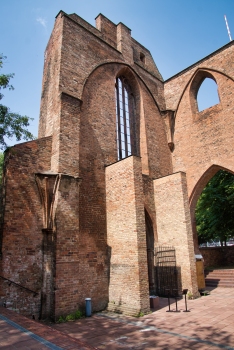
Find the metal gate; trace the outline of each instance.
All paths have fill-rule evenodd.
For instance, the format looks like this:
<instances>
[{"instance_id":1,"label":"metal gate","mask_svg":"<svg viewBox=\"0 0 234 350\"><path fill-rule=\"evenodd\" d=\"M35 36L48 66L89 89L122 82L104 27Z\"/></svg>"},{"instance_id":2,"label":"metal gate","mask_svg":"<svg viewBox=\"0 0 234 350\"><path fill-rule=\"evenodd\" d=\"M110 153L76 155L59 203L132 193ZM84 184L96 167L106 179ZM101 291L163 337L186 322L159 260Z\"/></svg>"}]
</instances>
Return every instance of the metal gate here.
<instances>
[{"instance_id":1,"label":"metal gate","mask_svg":"<svg viewBox=\"0 0 234 350\"><path fill-rule=\"evenodd\" d=\"M176 261L175 248L167 246L168 247L162 246L158 246L160 247L155 248L155 263L156 267L155 271L156 275L156 291L157 295L162 296L177 296L181 294L180 270L176 265Z\"/></svg>"}]
</instances>

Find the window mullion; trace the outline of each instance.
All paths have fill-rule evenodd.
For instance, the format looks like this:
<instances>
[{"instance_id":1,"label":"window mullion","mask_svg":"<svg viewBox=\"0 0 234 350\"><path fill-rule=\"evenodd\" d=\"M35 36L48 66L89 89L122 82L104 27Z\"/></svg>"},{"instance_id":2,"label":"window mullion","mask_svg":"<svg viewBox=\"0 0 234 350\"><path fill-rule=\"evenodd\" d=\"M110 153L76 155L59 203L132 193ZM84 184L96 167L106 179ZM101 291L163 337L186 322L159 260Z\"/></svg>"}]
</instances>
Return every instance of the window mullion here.
<instances>
[{"instance_id":1,"label":"window mullion","mask_svg":"<svg viewBox=\"0 0 234 350\"><path fill-rule=\"evenodd\" d=\"M136 154L136 135L135 114L135 110L133 98L129 91L130 89L124 77L120 76L121 77L116 78L116 126L117 140L118 156L118 160L124 159L132 154Z\"/></svg>"},{"instance_id":2,"label":"window mullion","mask_svg":"<svg viewBox=\"0 0 234 350\"><path fill-rule=\"evenodd\" d=\"M118 151L119 155L119 159L122 159L122 150L121 135L121 131L120 114L120 109L119 92L119 80L117 77L116 82L116 90L117 106L117 112L118 128L118 143L119 149Z\"/></svg>"},{"instance_id":3,"label":"window mullion","mask_svg":"<svg viewBox=\"0 0 234 350\"><path fill-rule=\"evenodd\" d=\"M124 132L125 146L125 150L126 156L130 155L128 154L128 150L127 133L126 116L126 110L125 105L126 107L126 101L124 100L128 98L128 96L125 96L125 88L123 83L122 85L122 91L123 107L123 112L124 128Z\"/></svg>"},{"instance_id":4,"label":"window mullion","mask_svg":"<svg viewBox=\"0 0 234 350\"><path fill-rule=\"evenodd\" d=\"M131 116L135 114L134 105L133 106L132 96L130 100L129 98L129 123L131 136L130 139L131 144L132 154L135 154L136 150L136 147L135 142L136 142L135 138L136 126L135 122L135 118L131 118Z\"/></svg>"}]
</instances>

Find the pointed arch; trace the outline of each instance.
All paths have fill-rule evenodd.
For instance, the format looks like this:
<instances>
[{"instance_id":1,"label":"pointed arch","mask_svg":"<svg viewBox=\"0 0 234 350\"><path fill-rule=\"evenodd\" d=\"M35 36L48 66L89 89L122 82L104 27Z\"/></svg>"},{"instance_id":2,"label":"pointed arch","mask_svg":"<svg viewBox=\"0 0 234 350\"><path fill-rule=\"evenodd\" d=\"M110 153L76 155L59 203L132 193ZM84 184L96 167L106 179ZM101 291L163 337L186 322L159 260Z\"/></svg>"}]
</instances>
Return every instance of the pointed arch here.
<instances>
[{"instance_id":1,"label":"pointed arch","mask_svg":"<svg viewBox=\"0 0 234 350\"><path fill-rule=\"evenodd\" d=\"M104 61L95 65L89 73L88 73L83 82L82 89L80 95L79 95L82 102L83 96L83 92L84 94L85 87L91 75L100 67L107 65L118 64L123 66L123 68L119 71L126 71L130 73L133 77L135 75L141 82L145 87L148 92L152 98L158 111L160 112L161 110L158 103L150 89L147 84L144 80L134 68L126 63L122 64L124 63L122 61L114 60L108 60L108 59Z\"/></svg>"},{"instance_id":2,"label":"pointed arch","mask_svg":"<svg viewBox=\"0 0 234 350\"><path fill-rule=\"evenodd\" d=\"M218 87L216 81L213 79L206 77L203 81L198 90L197 95L197 100L198 112L200 112L211 107L220 103L220 100L218 92Z\"/></svg>"},{"instance_id":3,"label":"pointed arch","mask_svg":"<svg viewBox=\"0 0 234 350\"><path fill-rule=\"evenodd\" d=\"M204 70L199 70L195 76L194 77L191 83L190 88L189 95L190 93L190 101L192 113L195 114L201 110L199 110L198 99L198 93L202 85L206 79L210 79L215 82L216 86L217 84L215 77L208 71Z\"/></svg>"},{"instance_id":4,"label":"pointed arch","mask_svg":"<svg viewBox=\"0 0 234 350\"><path fill-rule=\"evenodd\" d=\"M118 161L132 155L140 156L140 91L138 83L134 75L128 68L129 67L125 67L120 70L116 76L115 88L116 100L116 131L117 139Z\"/></svg>"},{"instance_id":5,"label":"pointed arch","mask_svg":"<svg viewBox=\"0 0 234 350\"><path fill-rule=\"evenodd\" d=\"M209 73L210 71L212 75L212 72L221 74L229 79L233 82L234 82L234 79L230 76L222 71L220 71L216 69L208 68L204 67L202 68L198 68L192 75L185 85L179 98L177 105L175 109L175 120L177 115L177 114L180 104L185 93L192 80L198 75L200 71L206 72Z\"/></svg>"},{"instance_id":6,"label":"pointed arch","mask_svg":"<svg viewBox=\"0 0 234 350\"><path fill-rule=\"evenodd\" d=\"M223 170L231 173L234 174L234 171L231 170L220 165L214 164L208 168L203 174L197 182L193 189L189 199L191 219L193 231L193 235L195 247L195 252L198 252L198 239L197 235L196 224L195 211L197 202L204 188L210 180L219 170Z\"/></svg>"}]
</instances>

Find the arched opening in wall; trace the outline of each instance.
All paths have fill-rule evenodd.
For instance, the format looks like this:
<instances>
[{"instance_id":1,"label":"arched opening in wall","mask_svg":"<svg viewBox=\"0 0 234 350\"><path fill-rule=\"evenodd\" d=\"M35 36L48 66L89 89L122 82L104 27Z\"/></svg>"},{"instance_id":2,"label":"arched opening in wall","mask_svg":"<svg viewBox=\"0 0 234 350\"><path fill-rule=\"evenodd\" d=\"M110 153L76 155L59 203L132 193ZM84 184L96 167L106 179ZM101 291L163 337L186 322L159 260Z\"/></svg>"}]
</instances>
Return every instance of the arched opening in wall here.
<instances>
[{"instance_id":1,"label":"arched opening in wall","mask_svg":"<svg viewBox=\"0 0 234 350\"><path fill-rule=\"evenodd\" d=\"M153 224L151 219L147 211L145 209L145 217L146 233L147 253L148 274L149 290L150 295L156 294L155 293L155 275L154 256L154 235Z\"/></svg>"},{"instance_id":2,"label":"arched opening in wall","mask_svg":"<svg viewBox=\"0 0 234 350\"><path fill-rule=\"evenodd\" d=\"M145 56L141 51L140 55L140 59L143 64L145 64Z\"/></svg>"},{"instance_id":3,"label":"arched opening in wall","mask_svg":"<svg viewBox=\"0 0 234 350\"><path fill-rule=\"evenodd\" d=\"M207 77L202 82L198 91L197 98L198 111L200 112L215 105L220 103L218 92L218 88L216 82L211 78Z\"/></svg>"},{"instance_id":4,"label":"arched opening in wall","mask_svg":"<svg viewBox=\"0 0 234 350\"><path fill-rule=\"evenodd\" d=\"M225 246L230 244L234 244L234 176L231 172L224 170L219 170L208 182L203 189L197 201L195 210L196 226L196 231L197 231L199 247L204 247Z\"/></svg>"}]
</instances>

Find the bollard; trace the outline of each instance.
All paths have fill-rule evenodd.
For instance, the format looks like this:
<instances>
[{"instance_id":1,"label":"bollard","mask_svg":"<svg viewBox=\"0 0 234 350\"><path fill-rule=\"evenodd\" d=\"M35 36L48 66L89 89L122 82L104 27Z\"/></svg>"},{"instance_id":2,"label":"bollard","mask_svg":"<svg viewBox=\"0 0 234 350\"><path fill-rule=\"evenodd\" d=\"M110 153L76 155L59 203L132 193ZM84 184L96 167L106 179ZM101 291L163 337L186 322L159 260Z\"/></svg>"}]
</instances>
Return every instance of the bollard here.
<instances>
[{"instance_id":1,"label":"bollard","mask_svg":"<svg viewBox=\"0 0 234 350\"><path fill-rule=\"evenodd\" d=\"M86 317L90 317L92 313L91 300L91 298L87 298L85 299L86 305Z\"/></svg>"},{"instance_id":2,"label":"bollard","mask_svg":"<svg viewBox=\"0 0 234 350\"><path fill-rule=\"evenodd\" d=\"M180 310L178 310L177 300L178 290L177 289L173 289L175 297L176 307L176 312L180 312Z\"/></svg>"},{"instance_id":3,"label":"bollard","mask_svg":"<svg viewBox=\"0 0 234 350\"><path fill-rule=\"evenodd\" d=\"M187 308L187 301L186 297L188 290L189 289L184 289L182 292L184 296L185 294L185 307L186 309L182 312L190 312Z\"/></svg>"},{"instance_id":4,"label":"bollard","mask_svg":"<svg viewBox=\"0 0 234 350\"><path fill-rule=\"evenodd\" d=\"M169 289L165 289L165 293L166 291L168 295L168 304L169 310L165 312L172 312L170 308L170 290Z\"/></svg>"}]
</instances>

